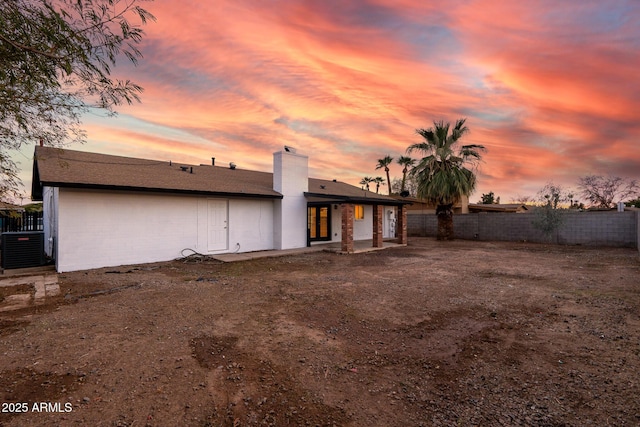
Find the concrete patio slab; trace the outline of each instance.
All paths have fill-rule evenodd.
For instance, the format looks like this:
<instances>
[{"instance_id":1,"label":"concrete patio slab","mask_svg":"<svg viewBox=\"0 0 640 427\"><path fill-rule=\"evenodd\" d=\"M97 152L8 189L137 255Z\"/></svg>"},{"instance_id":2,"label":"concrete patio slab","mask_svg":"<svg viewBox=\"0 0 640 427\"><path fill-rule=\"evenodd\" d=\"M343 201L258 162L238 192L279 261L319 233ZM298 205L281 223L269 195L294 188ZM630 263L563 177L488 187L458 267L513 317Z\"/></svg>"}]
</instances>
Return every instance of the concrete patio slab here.
<instances>
[{"instance_id":1,"label":"concrete patio slab","mask_svg":"<svg viewBox=\"0 0 640 427\"><path fill-rule=\"evenodd\" d=\"M295 254L318 252L322 251L343 254L348 254L342 251L340 242L326 243L316 244L309 247L283 250L273 250L239 253L212 255L211 258L224 262L235 262L261 258L276 257ZM396 243L392 241L384 241L382 247L372 247L372 240L354 241L354 251L348 253L362 253L386 249L394 247L401 247L406 245Z\"/></svg>"}]
</instances>

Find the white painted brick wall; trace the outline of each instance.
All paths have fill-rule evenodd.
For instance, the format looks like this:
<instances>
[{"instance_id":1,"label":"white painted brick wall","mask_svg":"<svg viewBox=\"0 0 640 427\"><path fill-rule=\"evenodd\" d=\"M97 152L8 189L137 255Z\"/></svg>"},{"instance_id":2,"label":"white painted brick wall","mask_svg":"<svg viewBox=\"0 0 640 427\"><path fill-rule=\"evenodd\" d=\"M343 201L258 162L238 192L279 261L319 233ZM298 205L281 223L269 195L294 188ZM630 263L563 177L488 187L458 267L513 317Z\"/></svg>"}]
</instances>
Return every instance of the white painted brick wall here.
<instances>
[{"instance_id":1,"label":"white painted brick wall","mask_svg":"<svg viewBox=\"0 0 640 427\"><path fill-rule=\"evenodd\" d=\"M207 214L197 207L204 197L159 194L65 189L59 189L57 253L57 268L58 272L113 266L172 260L180 256L183 249L189 248L202 253L207 253L206 242L206 227L202 226ZM235 251L241 252L273 249L273 202L269 200L250 200L234 199L229 201L228 235L230 247L217 253Z\"/></svg>"}]
</instances>

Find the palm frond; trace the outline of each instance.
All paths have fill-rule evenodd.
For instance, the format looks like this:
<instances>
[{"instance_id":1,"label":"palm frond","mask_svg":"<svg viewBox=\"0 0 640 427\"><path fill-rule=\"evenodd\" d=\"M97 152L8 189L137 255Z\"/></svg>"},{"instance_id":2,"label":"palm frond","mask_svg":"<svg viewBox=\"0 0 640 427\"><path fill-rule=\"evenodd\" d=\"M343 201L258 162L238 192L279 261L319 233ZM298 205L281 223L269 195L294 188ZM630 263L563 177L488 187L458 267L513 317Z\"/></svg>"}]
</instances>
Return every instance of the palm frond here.
<instances>
[{"instance_id":1,"label":"palm frond","mask_svg":"<svg viewBox=\"0 0 640 427\"><path fill-rule=\"evenodd\" d=\"M417 129L416 133L423 137L423 141L409 146L407 152L421 151L424 155L410 172L416 179L418 184L418 196L432 203L439 204L448 204L458 202L463 194L468 196L476 187L476 177L472 170L463 166L469 161L472 165L481 159L481 153L487 150L484 146L476 144L465 145L456 150L459 139L469 132L469 128L465 125L467 119L458 119L453 127L443 121L433 121L434 127L427 129Z\"/></svg>"},{"instance_id":2,"label":"palm frond","mask_svg":"<svg viewBox=\"0 0 640 427\"><path fill-rule=\"evenodd\" d=\"M416 151L420 151L424 153L425 154L427 154L432 151L432 145L429 144L425 142L419 142L421 143L416 143L409 146L406 151L407 151L408 155Z\"/></svg>"},{"instance_id":3,"label":"palm frond","mask_svg":"<svg viewBox=\"0 0 640 427\"><path fill-rule=\"evenodd\" d=\"M393 161L393 157L389 156L391 155L387 155L381 159L378 159L378 164L377 164L375 169L387 168L389 164L391 164Z\"/></svg>"},{"instance_id":4,"label":"palm frond","mask_svg":"<svg viewBox=\"0 0 640 427\"><path fill-rule=\"evenodd\" d=\"M482 158L481 152L486 152L486 148L482 145L474 144L466 145L461 147L459 154L464 160L478 161Z\"/></svg>"}]
</instances>

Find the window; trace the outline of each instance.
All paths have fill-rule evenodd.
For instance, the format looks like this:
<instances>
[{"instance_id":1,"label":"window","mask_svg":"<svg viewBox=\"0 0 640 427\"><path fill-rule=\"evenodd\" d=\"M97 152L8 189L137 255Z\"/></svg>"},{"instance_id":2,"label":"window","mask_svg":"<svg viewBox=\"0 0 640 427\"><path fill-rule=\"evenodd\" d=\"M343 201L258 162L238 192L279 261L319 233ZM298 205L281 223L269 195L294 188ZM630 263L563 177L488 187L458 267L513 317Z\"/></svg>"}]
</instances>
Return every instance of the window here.
<instances>
[{"instance_id":1,"label":"window","mask_svg":"<svg viewBox=\"0 0 640 427\"><path fill-rule=\"evenodd\" d=\"M354 210L354 216L355 220L363 220L364 218L364 206L362 205L355 205Z\"/></svg>"}]
</instances>

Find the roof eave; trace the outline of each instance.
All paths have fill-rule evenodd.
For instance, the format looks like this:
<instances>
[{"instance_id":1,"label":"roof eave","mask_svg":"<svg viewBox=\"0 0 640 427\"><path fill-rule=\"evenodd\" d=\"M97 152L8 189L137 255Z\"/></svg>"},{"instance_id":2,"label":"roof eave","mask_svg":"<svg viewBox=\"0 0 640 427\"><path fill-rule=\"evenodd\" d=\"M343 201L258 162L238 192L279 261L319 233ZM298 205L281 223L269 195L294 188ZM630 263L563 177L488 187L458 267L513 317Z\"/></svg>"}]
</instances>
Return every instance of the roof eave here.
<instances>
[{"instance_id":1,"label":"roof eave","mask_svg":"<svg viewBox=\"0 0 640 427\"><path fill-rule=\"evenodd\" d=\"M394 199L371 198L365 197L358 197L343 195L337 195L318 193L305 192L304 195L306 197L315 197L338 201L346 203L347 202L363 204L374 204L385 205L398 206L402 205L409 204L408 202L399 201Z\"/></svg>"},{"instance_id":2,"label":"roof eave","mask_svg":"<svg viewBox=\"0 0 640 427\"><path fill-rule=\"evenodd\" d=\"M251 198L274 199L281 199L284 197L280 194L266 194L256 193L234 192L223 192L181 189L161 188L140 187L132 186L123 186L92 184L70 183L58 182L40 182L41 188L44 186L64 188L121 191L146 192L154 193L173 194L198 195L237 198Z\"/></svg>"}]
</instances>

